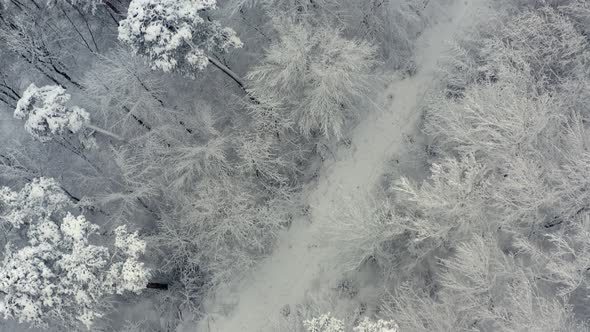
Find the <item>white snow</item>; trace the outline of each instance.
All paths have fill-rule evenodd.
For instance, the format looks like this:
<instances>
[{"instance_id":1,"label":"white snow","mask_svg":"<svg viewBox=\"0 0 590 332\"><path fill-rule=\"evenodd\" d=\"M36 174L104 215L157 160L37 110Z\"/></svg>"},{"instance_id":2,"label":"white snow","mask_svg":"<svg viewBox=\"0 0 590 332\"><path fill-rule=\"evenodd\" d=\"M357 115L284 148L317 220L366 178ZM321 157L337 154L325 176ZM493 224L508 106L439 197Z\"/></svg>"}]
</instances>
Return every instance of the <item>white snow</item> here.
<instances>
[{"instance_id":1,"label":"white snow","mask_svg":"<svg viewBox=\"0 0 590 332\"><path fill-rule=\"evenodd\" d=\"M14 117L18 119L26 119L25 128L34 138L42 142L47 142L51 140L53 135L61 135L66 131L77 132L86 126L90 121L89 113L77 106L65 107L71 97L62 86L54 85L49 85L38 88L35 84L30 84L17 103L14 113Z\"/></svg>"},{"instance_id":2,"label":"white snow","mask_svg":"<svg viewBox=\"0 0 590 332\"><path fill-rule=\"evenodd\" d=\"M338 260L338 252L327 244L317 240L322 225L344 196L354 199L371 191L384 171L386 161L402 147L404 134L415 130L420 114L416 106L422 99L435 76L437 62L444 54L449 40L465 21L474 16L475 0L464 1L460 0L448 8L448 20L435 23L423 33L418 42L417 59L418 72L413 77L396 80L384 90L382 100L377 100L375 104L384 105L382 111L371 114L355 128L352 138L352 148L344 148L336 153L336 160L324 167L317 187L312 189L307 198L311 208L311 221L299 220L279 239L279 244L272 255L263 261L249 276L224 292L220 292L207 308L209 315L196 326L186 326L180 331L227 332L274 332L273 324L280 316L280 309L288 304L292 308L314 292L335 282L342 273ZM235 304L228 314L225 310ZM388 99L387 95L393 95L394 99Z\"/></svg>"}]
</instances>

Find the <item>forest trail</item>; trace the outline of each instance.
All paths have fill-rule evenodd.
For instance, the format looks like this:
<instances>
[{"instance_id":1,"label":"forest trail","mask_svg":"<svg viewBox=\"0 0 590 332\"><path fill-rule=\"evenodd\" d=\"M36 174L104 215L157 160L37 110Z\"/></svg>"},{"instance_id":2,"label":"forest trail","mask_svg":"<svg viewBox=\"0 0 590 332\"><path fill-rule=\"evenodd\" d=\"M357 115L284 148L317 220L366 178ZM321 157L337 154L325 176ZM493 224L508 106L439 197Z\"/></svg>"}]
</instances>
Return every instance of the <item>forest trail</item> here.
<instances>
[{"instance_id":1,"label":"forest trail","mask_svg":"<svg viewBox=\"0 0 590 332\"><path fill-rule=\"evenodd\" d=\"M209 315L195 329L199 332L275 332L281 309L288 305L292 314L296 306L319 289L333 287L343 273L337 262L338 253L336 249L318 241L322 224L338 206L337 202L342 202L343 197L354 199L371 191L384 171L386 161L402 147L404 134L413 132L420 116L417 107L435 77L437 61L443 56L448 41L472 12L476 0L465 1L457 0L448 10L447 20L433 23L422 35L418 41L416 57L418 71L413 77L396 80L386 88L377 104L383 109L368 115L353 131L351 148L344 147L337 151L335 160L324 166L318 184L307 194L307 202L311 207L310 220L296 220L288 232L282 235L274 252L250 273L250 277L238 282L233 291L218 295L214 304L208 307ZM229 316L225 316L220 312L236 304ZM193 327L181 331L196 331Z\"/></svg>"}]
</instances>

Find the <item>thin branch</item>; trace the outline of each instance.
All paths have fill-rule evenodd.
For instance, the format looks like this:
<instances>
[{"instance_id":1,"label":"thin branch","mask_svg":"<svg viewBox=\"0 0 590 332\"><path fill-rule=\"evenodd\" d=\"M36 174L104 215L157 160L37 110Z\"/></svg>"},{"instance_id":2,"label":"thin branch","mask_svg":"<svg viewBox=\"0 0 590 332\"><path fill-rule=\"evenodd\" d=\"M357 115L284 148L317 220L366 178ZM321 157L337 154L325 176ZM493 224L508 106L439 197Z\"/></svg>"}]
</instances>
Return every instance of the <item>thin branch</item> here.
<instances>
[{"instance_id":1,"label":"thin branch","mask_svg":"<svg viewBox=\"0 0 590 332\"><path fill-rule=\"evenodd\" d=\"M88 49L89 51L93 52L93 51L90 46L86 39L81 33L74 23L70 18L67 13L63 8L64 7L60 7L60 8L64 14L68 21L70 23L74 30L80 37Z\"/></svg>"},{"instance_id":2,"label":"thin branch","mask_svg":"<svg viewBox=\"0 0 590 332\"><path fill-rule=\"evenodd\" d=\"M100 52L96 41L93 32L92 34L92 29L91 29L87 19L83 12L76 6L75 7L72 3L72 7L75 8L84 21L88 31L90 35L95 48L98 53Z\"/></svg>"},{"instance_id":3,"label":"thin branch","mask_svg":"<svg viewBox=\"0 0 590 332\"><path fill-rule=\"evenodd\" d=\"M231 78L239 85L242 90L246 91L245 85L242 79L234 72L226 66L216 59L212 57L208 57L209 62L219 69Z\"/></svg>"},{"instance_id":4,"label":"thin branch","mask_svg":"<svg viewBox=\"0 0 590 332\"><path fill-rule=\"evenodd\" d=\"M125 141L125 139L120 136L116 134L101 128L90 124L89 123L86 127L102 134L116 139L120 141Z\"/></svg>"}]
</instances>

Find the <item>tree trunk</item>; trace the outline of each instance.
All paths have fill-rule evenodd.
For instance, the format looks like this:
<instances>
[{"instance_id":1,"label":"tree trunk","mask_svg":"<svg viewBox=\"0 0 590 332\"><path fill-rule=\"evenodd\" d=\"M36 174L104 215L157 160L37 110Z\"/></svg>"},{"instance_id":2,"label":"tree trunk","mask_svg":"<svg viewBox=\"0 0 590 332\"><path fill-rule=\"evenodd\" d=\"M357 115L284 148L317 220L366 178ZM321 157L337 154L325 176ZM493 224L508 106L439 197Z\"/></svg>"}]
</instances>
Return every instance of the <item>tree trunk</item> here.
<instances>
[{"instance_id":1,"label":"tree trunk","mask_svg":"<svg viewBox=\"0 0 590 332\"><path fill-rule=\"evenodd\" d=\"M90 124L89 123L86 127L100 133L104 135L109 136L116 139L120 141L125 141L125 139L118 135L111 132L98 127Z\"/></svg>"},{"instance_id":2,"label":"tree trunk","mask_svg":"<svg viewBox=\"0 0 590 332\"><path fill-rule=\"evenodd\" d=\"M209 62L219 69L231 78L239 85L242 90L246 91L245 85L241 77L234 72L218 60L214 58L210 57L208 57Z\"/></svg>"},{"instance_id":3,"label":"tree trunk","mask_svg":"<svg viewBox=\"0 0 590 332\"><path fill-rule=\"evenodd\" d=\"M146 285L146 288L152 289L167 290L168 290L168 284L161 283L157 283L151 282Z\"/></svg>"}]
</instances>

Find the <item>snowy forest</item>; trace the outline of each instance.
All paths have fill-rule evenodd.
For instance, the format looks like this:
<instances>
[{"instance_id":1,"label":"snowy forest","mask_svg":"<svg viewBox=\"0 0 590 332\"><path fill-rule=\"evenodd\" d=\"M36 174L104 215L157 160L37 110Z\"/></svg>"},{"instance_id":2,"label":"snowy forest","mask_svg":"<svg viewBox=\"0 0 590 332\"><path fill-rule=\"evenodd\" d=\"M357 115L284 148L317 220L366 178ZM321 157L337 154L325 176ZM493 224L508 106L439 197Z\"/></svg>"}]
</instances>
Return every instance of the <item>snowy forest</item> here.
<instances>
[{"instance_id":1,"label":"snowy forest","mask_svg":"<svg viewBox=\"0 0 590 332\"><path fill-rule=\"evenodd\" d=\"M0 0L0 331L13 332L529 332L590 332L590 3L585 0Z\"/></svg>"}]
</instances>

